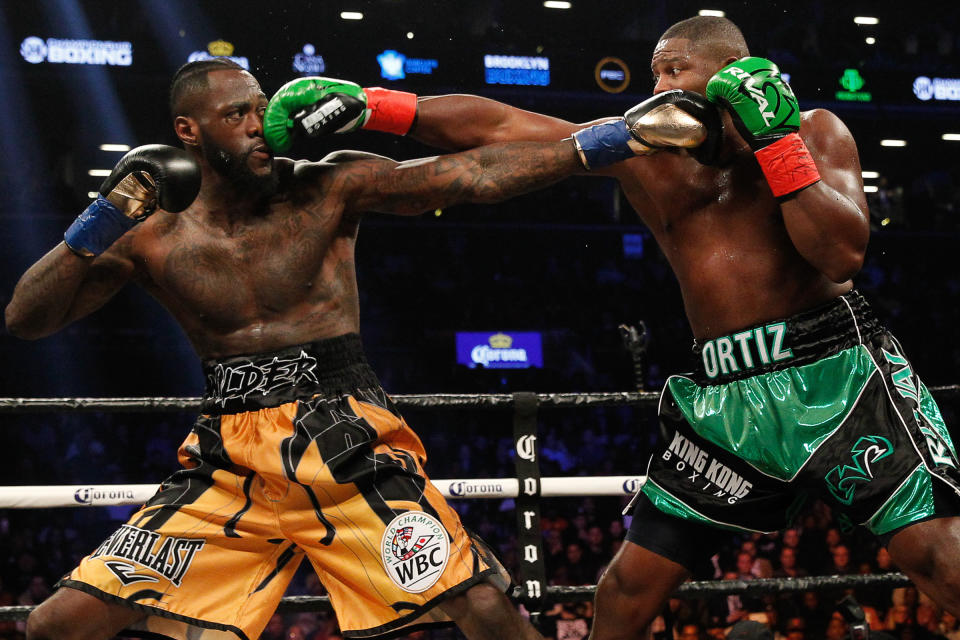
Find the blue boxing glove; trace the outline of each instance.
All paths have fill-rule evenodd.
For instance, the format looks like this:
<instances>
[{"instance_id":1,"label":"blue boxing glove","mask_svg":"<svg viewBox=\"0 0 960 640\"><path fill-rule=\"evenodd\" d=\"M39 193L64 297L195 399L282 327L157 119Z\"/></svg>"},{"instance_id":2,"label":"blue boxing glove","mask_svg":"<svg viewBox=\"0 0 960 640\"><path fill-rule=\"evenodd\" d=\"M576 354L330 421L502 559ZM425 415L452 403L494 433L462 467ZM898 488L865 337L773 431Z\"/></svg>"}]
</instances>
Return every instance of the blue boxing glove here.
<instances>
[{"instance_id":1,"label":"blue boxing glove","mask_svg":"<svg viewBox=\"0 0 960 640\"><path fill-rule=\"evenodd\" d=\"M722 122L718 108L695 92L677 89L657 94L627 111L623 118L586 128L573 134L573 139L585 168L589 170L600 168L639 155L649 155L666 148L685 148L702 163L709 164L716 160L722 138Z\"/></svg>"},{"instance_id":2,"label":"blue boxing glove","mask_svg":"<svg viewBox=\"0 0 960 640\"><path fill-rule=\"evenodd\" d=\"M64 235L64 241L71 250L82 256L100 255L127 231L153 213L158 208L175 213L186 209L199 193L201 178L200 166L193 156L184 150L164 145L146 145L133 149L124 155L101 186L97 199L73 222Z\"/></svg>"}]
</instances>

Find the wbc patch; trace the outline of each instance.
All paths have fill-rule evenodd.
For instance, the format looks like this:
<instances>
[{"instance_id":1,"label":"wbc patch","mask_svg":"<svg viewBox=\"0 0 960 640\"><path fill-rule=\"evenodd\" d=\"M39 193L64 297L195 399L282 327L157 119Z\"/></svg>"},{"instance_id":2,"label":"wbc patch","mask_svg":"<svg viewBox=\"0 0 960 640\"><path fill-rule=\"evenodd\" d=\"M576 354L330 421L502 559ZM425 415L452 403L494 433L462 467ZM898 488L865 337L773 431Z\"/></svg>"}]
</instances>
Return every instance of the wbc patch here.
<instances>
[{"instance_id":1,"label":"wbc patch","mask_svg":"<svg viewBox=\"0 0 960 640\"><path fill-rule=\"evenodd\" d=\"M449 558L449 544L446 531L438 520L425 512L411 511L400 514L387 525L381 541L381 556L386 573L395 584L405 591L412 593L420 593L427 590L437 582L442 574Z\"/></svg>"}]
</instances>

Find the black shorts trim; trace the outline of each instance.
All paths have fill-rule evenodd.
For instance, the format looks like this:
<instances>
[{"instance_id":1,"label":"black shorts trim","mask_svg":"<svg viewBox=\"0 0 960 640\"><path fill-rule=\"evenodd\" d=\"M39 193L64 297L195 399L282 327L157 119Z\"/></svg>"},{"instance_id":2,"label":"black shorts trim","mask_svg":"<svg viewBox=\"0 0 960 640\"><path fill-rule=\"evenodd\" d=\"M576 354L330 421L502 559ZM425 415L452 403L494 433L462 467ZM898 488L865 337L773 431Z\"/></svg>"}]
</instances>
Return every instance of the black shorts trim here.
<instances>
[{"instance_id":1,"label":"black shorts trim","mask_svg":"<svg viewBox=\"0 0 960 640\"><path fill-rule=\"evenodd\" d=\"M626 534L625 539L684 567L693 574L706 561L720 550L724 537L721 530L696 522L679 519L661 511L642 493L637 496L631 524Z\"/></svg>"},{"instance_id":2,"label":"black shorts trim","mask_svg":"<svg viewBox=\"0 0 960 640\"><path fill-rule=\"evenodd\" d=\"M342 637L347 638L372 638L385 639L408 633L414 630L447 626L456 624L452 621L438 621L410 624L414 620L418 618L444 601L454 596L458 595L483 582L487 582L487 578L497 573L497 569L491 567L458 584L418 607L410 613L383 625L367 629L342 631Z\"/></svg>"},{"instance_id":3,"label":"black shorts trim","mask_svg":"<svg viewBox=\"0 0 960 640\"><path fill-rule=\"evenodd\" d=\"M883 546L888 547L894 536L913 525L923 522L941 518L960 517L960 498L947 483L934 476L931 478L935 512L926 517L910 522L878 536Z\"/></svg>"},{"instance_id":4,"label":"black shorts trim","mask_svg":"<svg viewBox=\"0 0 960 640\"><path fill-rule=\"evenodd\" d=\"M69 588L84 592L110 604L116 604L147 615L160 617L174 620L198 627L216 630L232 632L242 640L249 640L245 633L237 627L220 623L216 623L181 615L162 609L130 601L105 592L93 586L80 581L65 578L56 583L55 588ZM124 631L124 635L140 637L167 637L150 632L133 630Z\"/></svg>"}]
</instances>

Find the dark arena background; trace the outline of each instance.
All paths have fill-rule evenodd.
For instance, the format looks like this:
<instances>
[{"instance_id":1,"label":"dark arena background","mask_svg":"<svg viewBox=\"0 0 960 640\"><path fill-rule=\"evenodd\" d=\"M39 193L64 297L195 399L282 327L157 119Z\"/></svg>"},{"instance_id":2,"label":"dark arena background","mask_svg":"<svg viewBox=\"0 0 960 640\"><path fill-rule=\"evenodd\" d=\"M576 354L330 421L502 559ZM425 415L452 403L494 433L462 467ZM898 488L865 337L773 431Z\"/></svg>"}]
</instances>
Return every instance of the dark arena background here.
<instances>
[{"instance_id":1,"label":"dark arena background","mask_svg":"<svg viewBox=\"0 0 960 640\"><path fill-rule=\"evenodd\" d=\"M267 96L298 75L322 75L428 95L469 92L577 122L618 115L651 95L650 55L660 35L670 24L703 11L722 12L741 27L753 53L779 63L804 109L829 108L847 124L858 144L873 230L864 266L854 281L899 339L957 436L960 371L960 4L953 2L753 2L666 0L446 0L216 2L211 0L1 0L0 16L0 301L5 307L22 272L57 243L125 149L149 143L176 144L167 108L167 86L174 71L191 58L230 55L257 76ZM655 394L669 374L692 369L691 339L676 280L648 231L610 178L574 177L546 189L496 205L457 206L410 218L367 215L356 248L362 332L368 356L388 392L415 399L438 394L496 394L488 407L436 408L411 400L400 403L405 417L425 442L430 477L440 479L509 478L532 472L545 478L643 475L657 432ZM157 483L177 468L176 449L189 430L203 385L198 359L181 331L160 304L130 285L103 308L52 337L30 342L0 334L0 486L70 485L71 508L0 508L0 606L30 607L48 596L54 583L128 517L136 505L85 506L93 486ZM898 638L960 638L959 623L904 581L877 586L789 589L782 593L703 591L676 598L654 628L656 638L721 638L734 619L754 618L790 640L856 637L858 620L835 613L841 596L855 596L872 628ZM617 495L544 497L538 502L540 535L519 532L514 498L452 499L463 520L495 547L519 584L541 570L545 587L591 586L620 545L630 517L621 515L633 484ZM880 543L862 529L847 530L819 503L809 505L789 534L733 536L696 581L895 573ZM515 593L548 638L576 640L586 637L592 620L589 588L567 602L532 598L519 587ZM408 139L364 131L295 145L288 156L317 160L334 149L355 148L406 160L439 152ZM284 604L261 636L273 640L325 640L340 637L336 620L320 599L308 607ZM183 398L160 411L104 406L24 410L22 398ZM537 392L537 469L518 467L514 428L528 428L509 393ZM507 369L475 363L469 355L484 344L491 350L523 347L530 357ZM305 562L286 595L324 596L324 589ZM25 637L22 617L0 621L0 640ZM408 638L460 638L453 629L414 632ZM621 324L645 334L631 350ZM566 393L602 399L579 407ZM532 539L538 562L524 566Z\"/></svg>"}]
</instances>

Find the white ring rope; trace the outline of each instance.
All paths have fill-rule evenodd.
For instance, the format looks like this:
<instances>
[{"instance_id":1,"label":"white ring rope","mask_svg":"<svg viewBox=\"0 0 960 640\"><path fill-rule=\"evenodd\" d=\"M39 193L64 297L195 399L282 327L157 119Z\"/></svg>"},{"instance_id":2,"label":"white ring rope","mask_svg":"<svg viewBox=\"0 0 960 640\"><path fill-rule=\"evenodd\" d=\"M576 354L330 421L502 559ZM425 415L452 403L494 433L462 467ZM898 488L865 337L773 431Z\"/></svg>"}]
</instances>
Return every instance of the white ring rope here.
<instances>
[{"instance_id":1,"label":"white ring rope","mask_svg":"<svg viewBox=\"0 0 960 640\"><path fill-rule=\"evenodd\" d=\"M131 485L67 485L45 486L10 486L0 487L0 508L48 508L59 507L137 505L144 503L157 492L159 484L135 484ZM612 496L624 496L634 494L645 480L645 476L603 476L599 477L544 477L540 479L540 497ZM500 498L514 498L520 495L519 481L515 478L482 478L478 479L445 479L432 481L445 497L455 499ZM536 487L527 486L524 492L529 495L536 495Z\"/></svg>"}]
</instances>

